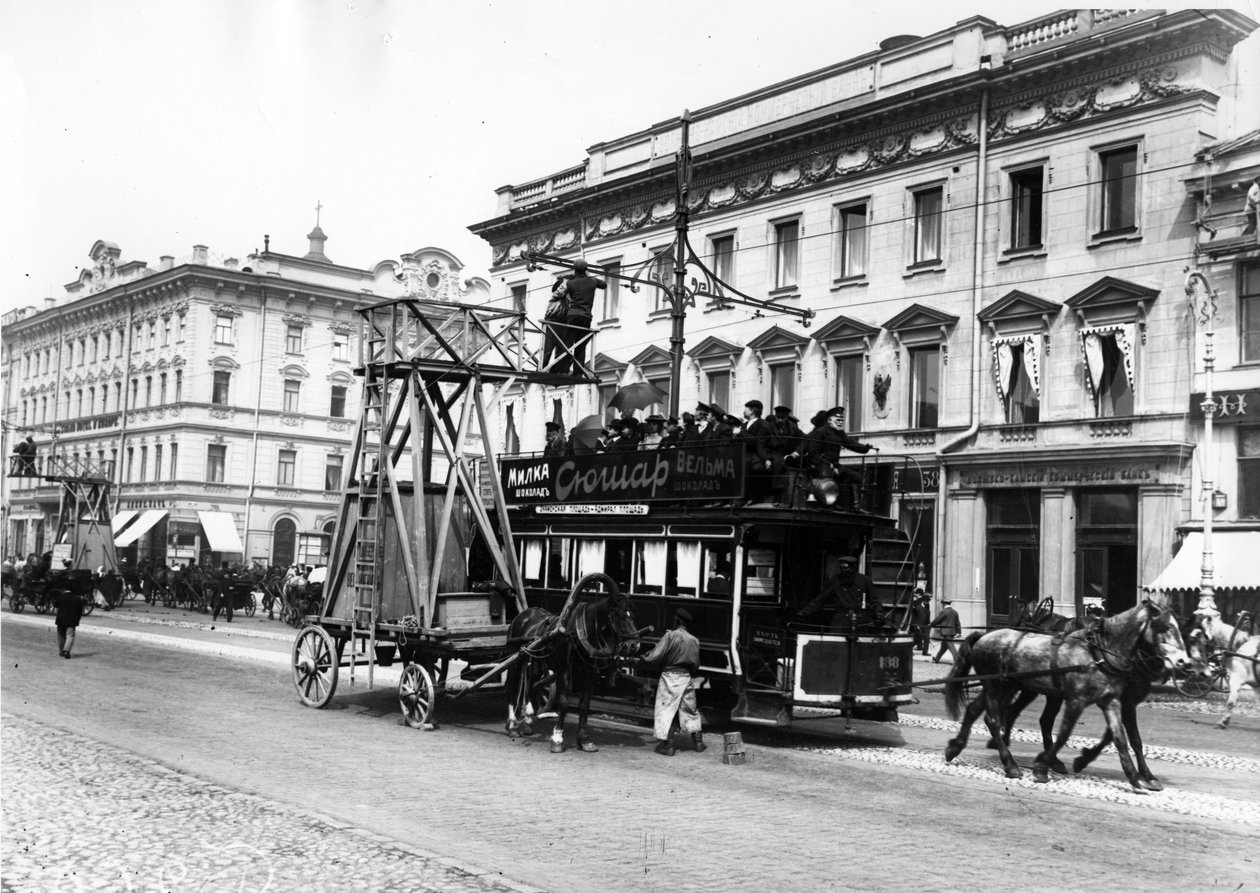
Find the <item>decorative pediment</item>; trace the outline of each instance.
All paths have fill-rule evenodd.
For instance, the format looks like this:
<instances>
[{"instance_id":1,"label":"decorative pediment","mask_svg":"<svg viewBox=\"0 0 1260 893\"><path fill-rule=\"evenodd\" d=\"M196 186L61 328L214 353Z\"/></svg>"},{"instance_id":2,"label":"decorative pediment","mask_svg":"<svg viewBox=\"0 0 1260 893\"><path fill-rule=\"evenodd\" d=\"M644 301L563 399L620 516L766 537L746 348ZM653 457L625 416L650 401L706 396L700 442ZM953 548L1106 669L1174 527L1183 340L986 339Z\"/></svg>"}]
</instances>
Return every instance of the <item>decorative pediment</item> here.
<instances>
[{"instance_id":1,"label":"decorative pediment","mask_svg":"<svg viewBox=\"0 0 1260 893\"><path fill-rule=\"evenodd\" d=\"M741 355L744 348L737 344L715 336L708 336L694 347L686 351L687 355L703 366L707 363L711 364L715 362L727 363L731 358Z\"/></svg>"},{"instance_id":2,"label":"decorative pediment","mask_svg":"<svg viewBox=\"0 0 1260 893\"><path fill-rule=\"evenodd\" d=\"M670 353L657 345L651 345L630 360L635 367L642 370L654 369L658 370L662 367L668 368L671 364L672 358Z\"/></svg>"},{"instance_id":3,"label":"decorative pediment","mask_svg":"<svg viewBox=\"0 0 1260 893\"><path fill-rule=\"evenodd\" d=\"M904 339L908 335L928 331L938 331L943 327L948 328L957 324L959 317L938 310L916 302L884 323L882 327Z\"/></svg>"},{"instance_id":4,"label":"decorative pediment","mask_svg":"<svg viewBox=\"0 0 1260 893\"><path fill-rule=\"evenodd\" d=\"M978 317L983 323L994 324L1000 322L1025 322L1044 318L1053 319L1062 308L1061 304L1037 297L1018 290L1013 290L978 313Z\"/></svg>"},{"instance_id":5,"label":"decorative pediment","mask_svg":"<svg viewBox=\"0 0 1260 893\"><path fill-rule=\"evenodd\" d=\"M285 379L304 379L309 377L308 372L302 366L295 364L285 365L279 372Z\"/></svg>"},{"instance_id":6,"label":"decorative pediment","mask_svg":"<svg viewBox=\"0 0 1260 893\"><path fill-rule=\"evenodd\" d=\"M236 370L240 368L240 364L230 357L221 355L211 359L209 365L213 368L219 370Z\"/></svg>"},{"instance_id":7,"label":"decorative pediment","mask_svg":"<svg viewBox=\"0 0 1260 893\"><path fill-rule=\"evenodd\" d=\"M1118 323L1137 322L1145 342L1145 325L1150 304L1159 296L1159 290L1107 275L1069 299L1064 303L1075 312L1082 326L1093 326Z\"/></svg>"},{"instance_id":8,"label":"decorative pediment","mask_svg":"<svg viewBox=\"0 0 1260 893\"><path fill-rule=\"evenodd\" d=\"M598 353L592 363L592 367L599 381L604 384L619 383L627 367L628 363L619 361L603 353Z\"/></svg>"},{"instance_id":9,"label":"decorative pediment","mask_svg":"<svg viewBox=\"0 0 1260 893\"><path fill-rule=\"evenodd\" d=\"M849 354L861 352L869 353L873 341L878 335L880 328L852 318L842 315L828 323L813 334L813 339L820 343L830 354Z\"/></svg>"}]
</instances>

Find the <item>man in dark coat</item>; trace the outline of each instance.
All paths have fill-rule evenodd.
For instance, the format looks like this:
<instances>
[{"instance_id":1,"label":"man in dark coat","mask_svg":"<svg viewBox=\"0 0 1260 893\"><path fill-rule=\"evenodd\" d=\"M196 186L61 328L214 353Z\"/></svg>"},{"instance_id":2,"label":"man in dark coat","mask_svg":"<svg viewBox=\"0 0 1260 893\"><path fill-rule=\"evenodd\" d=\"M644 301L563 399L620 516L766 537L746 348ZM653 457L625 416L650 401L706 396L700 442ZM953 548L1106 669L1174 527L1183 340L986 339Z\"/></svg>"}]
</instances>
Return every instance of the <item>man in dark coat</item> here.
<instances>
[{"instance_id":1,"label":"man in dark coat","mask_svg":"<svg viewBox=\"0 0 1260 893\"><path fill-rule=\"evenodd\" d=\"M953 662L957 661L958 653L954 641L959 635L961 631L960 617L952 607L951 600L943 599L941 609L936 618L931 621L928 627L940 629L941 644L937 653L933 658L933 662L939 662L948 648Z\"/></svg>"},{"instance_id":2,"label":"man in dark coat","mask_svg":"<svg viewBox=\"0 0 1260 893\"><path fill-rule=\"evenodd\" d=\"M232 622L234 613L233 606L233 588L234 576L225 560L218 572L211 571L207 576L205 586L210 592L210 599L213 606L212 620L216 622L221 611L225 613L227 623Z\"/></svg>"},{"instance_id":3,"label":"man in dark coat","mask_svg":"<svg viewBox=\"0 0 1260 893\"><path fill-rule=\"evenodd\" d=\"M570 371L574 360L579 368L572 370L579 373L584 366L587 342L583 340L590 332L596 290L606 289L606 281L588 275L588 262L582 258L574 262L573 275L566 280L563 294L566 304L564 323L566 327L562 331L562 338L574 357L561 357L552 371L562 373Z\"/></svg>"},{"instance_id":4,"label":"man in dark coat","mask_svg":"<svg viewBox=\"0 0 1260 893\"><path fill-rule=\"evenodd\" d=\"M543 452L544 456L563 456L569 453L569 446L563 432L563 426L556 422L552 421L546 423L546 442Z\"/></svg>"},{"instance_id":5,"label":"man in dark coat","mask_svg":"<svg viewBox=\"0 0 1260 893\"><path fill-rule=\"evenodd\" d=\"M855 556L847 555L837 559L838 569L822 592L799 612L798 619L804 622L816 617L826 620L830 632L847 632L854 628L878 626L884 624L884 613L882 605L874 592L871 577L857 572L857 560Z\"/></svg>"},{"instance_id":6,"label":"man in dark coat","mask_svg":"<svg viewBox=\"0 0 1260 893\"><path fill-rule=\"evenodd\" d=\"M803 454L804 465L817 478L834 478L840 490L840 504L846 508L860 509L861 473L840 464L841 453L846 449L863 455L875 448L871 445L862 443L851 437L844 431L845 409L839 406L826 411L826 423L815 428L805 439Z\"/></svg>"},{"instance_id":7,"label":"man in dark coat","mask_svg":"<svg viewBox=\"0 0 1260 893\"><path fill-rule=\"evenodd\" d=\"M780 405L773 408L773 418L769 420L770 432L768 446L771 453L775 471L782 471L789 456L799 458L803 445L804 435L792 414L790 407Z\"/></svg>"},{"instance_id":8,"label":"man in dark coat","mask_svg":"<svg viewBox=\"0 0 1260 893\"><path fill-rule=\"evenodd\" d=\"M70 659L75 640L77 628L83 613L83 604L79 595L66 588L62 588L58 592L55 620L59 650L59 654L65 659Z\"/></svg>"},{"instance_id":9,"label":"man in dark coat","mask_svg":"<svg viewBox=\"0 0 1260 893\"><path fill-rule=\"evenodd\" d=\"M922 654L927 656L930 643L930 635L929 624L931 617L930 603L931 599L922 585L917 585L910 609L910 627L914 639L913 644L914 648Z\"/></svg>"},{"instance_id":10,"label":"man in dark coat","mask_svg":"<svg viewBox=\"0 0 1260 893\"><path fill-rule=\"evenodd\" d=\"M759 503L767 500L770 496L774 458L770 445L772 430L768 422L762 418L763 404L754 398L744 405L742 430L738 436L745 445L745 498L752 503Z\"/></svg>"}]
</instances>

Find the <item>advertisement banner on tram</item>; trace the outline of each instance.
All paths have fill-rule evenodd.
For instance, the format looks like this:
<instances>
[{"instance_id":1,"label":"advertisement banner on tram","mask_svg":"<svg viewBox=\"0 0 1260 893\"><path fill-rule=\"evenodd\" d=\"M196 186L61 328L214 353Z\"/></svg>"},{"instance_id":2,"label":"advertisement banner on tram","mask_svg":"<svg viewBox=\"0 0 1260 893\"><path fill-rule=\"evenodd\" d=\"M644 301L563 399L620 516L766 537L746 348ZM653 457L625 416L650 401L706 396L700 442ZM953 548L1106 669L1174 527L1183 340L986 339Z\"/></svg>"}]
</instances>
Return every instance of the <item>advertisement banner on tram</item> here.
<instances>
[{"instance_id":1,"label":"advertisement banner on tram","mask_svg":"<svg viewBox=\"0 0 1260 893\"><path fill-rule=\"evenodd\" d=\"M743 495L744 445L737 441L672 448L619 451L579 455L505 458L501 460L501 479L508 504L569 503L591 504L660 501L740 499Z\"/></svg>"}]
</instances>

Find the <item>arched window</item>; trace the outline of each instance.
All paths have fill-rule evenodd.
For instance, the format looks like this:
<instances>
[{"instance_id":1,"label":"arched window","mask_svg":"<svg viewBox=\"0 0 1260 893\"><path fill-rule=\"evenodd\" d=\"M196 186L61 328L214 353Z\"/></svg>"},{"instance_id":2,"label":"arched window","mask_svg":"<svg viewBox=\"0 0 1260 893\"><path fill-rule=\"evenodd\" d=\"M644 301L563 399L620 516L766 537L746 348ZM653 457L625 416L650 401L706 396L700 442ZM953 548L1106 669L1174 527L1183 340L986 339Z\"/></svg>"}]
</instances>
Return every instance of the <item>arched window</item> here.
<instances>
[{"instance_id":1,"label":"arched window","mask_svg":"<svg viewBox=\"0 0 1260 893\"><path fill-rule=\"evenodd\" d=\"M295 559L296 537L296 524L288 518L277 521L273 532L272 561L273 565L284 566L292 565Z\"/></svg>"}]
</instances>

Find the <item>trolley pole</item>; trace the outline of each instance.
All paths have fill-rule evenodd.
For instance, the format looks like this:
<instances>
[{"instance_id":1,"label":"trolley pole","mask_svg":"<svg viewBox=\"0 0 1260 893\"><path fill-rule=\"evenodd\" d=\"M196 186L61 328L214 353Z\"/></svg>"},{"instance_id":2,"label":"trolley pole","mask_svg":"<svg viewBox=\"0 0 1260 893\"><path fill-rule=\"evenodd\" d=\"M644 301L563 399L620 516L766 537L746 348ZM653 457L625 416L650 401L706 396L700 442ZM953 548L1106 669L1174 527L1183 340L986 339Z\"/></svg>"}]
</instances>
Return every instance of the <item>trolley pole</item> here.
<instances>
[{"instance_id":1,"label":"trolley pole","mask_svg":"<svg viewBox=\"0 0 1260 893\"><path fill-rule=\"evenodd\" d=\"M1204 460L1202 473L1203 543L1199 600L1195 613L1219 611L1215 600L1213 542L1213 522L1215 487L1215 453L1213 424L1216 407L1213 388L1214 358L1214 320L1217 314L1217 294L1203 273L1186 266L1185 288L1198 323L1203 326L1204 344L1204 377L1205 395L1200 407L1204 415ZM1203 292L1202 304L1197 303L1196 294L1200 286Z\"/></svg>"}]
</instances>

